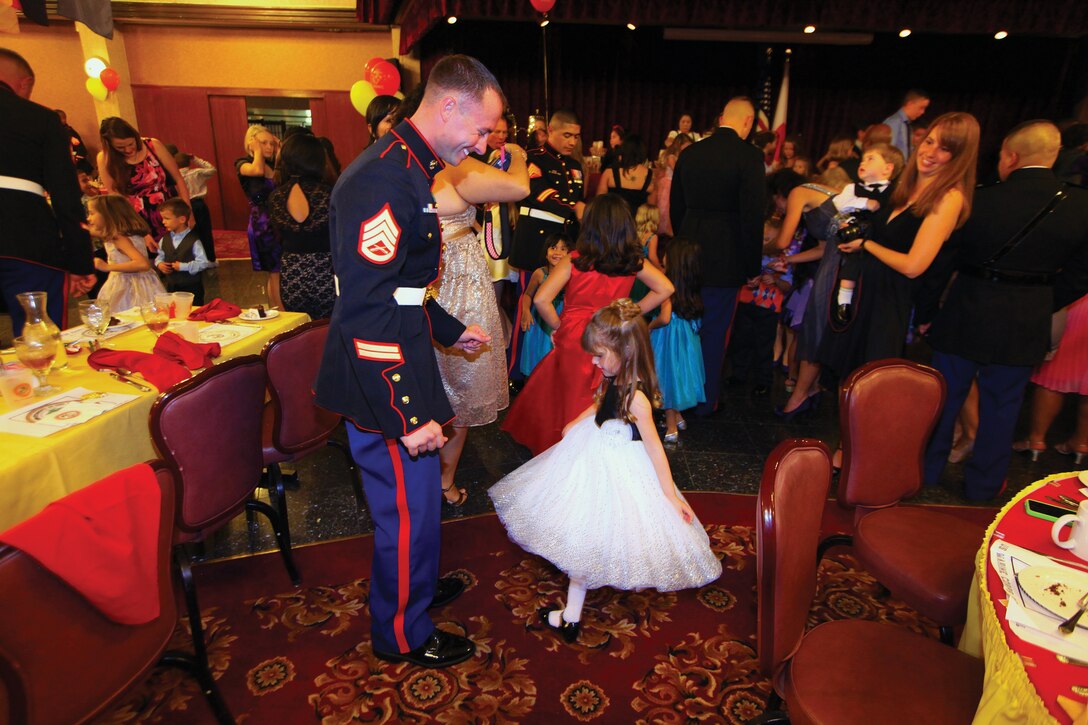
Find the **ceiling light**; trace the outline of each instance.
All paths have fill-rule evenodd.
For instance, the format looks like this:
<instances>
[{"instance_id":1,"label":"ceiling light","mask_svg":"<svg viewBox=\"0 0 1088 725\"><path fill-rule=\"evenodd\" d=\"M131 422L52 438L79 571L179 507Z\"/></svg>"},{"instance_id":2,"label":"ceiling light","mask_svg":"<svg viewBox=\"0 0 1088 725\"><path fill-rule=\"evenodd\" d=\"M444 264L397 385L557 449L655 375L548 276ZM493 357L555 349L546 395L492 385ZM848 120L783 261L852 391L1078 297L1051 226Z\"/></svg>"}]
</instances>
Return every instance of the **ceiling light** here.
<instances>
[{"instance_id":1,"label":"ceiling light","mask_svg":"<svg viewBox=\"0 0 1088 725\"><path fill-rule=\"evenodd\" d=\"M994 34L994 39L1000 40L1004 39L1008 36L1008 32L1004 30L1001 30Z\"/></svg>"},{"instance_id":2,"label":"ceiling light","mask_svg":"<svg viewBox=\"0 0 1088 725\"><path fill-rule=\"evenodd\" d=\"M815 32L817 28L813 25L809 25L805 27L803 32L806 34L811 34Z\"/></svg>"},{"instance_id":3,"label":"ceiling light","mask_svg":"<svg viewBox=\"0 0 1088 725\"><path fill-rule=\"evenodd\" d=\"M636 26L634 23L628 22L626 25L627 29L632 31L636 30Z\"/></svg>"},{"instance_id":4,"label":"ceiling light","mask_svg":"<svg viewBox=\"0 0 1088 725\"><path fill-rule=\"evenodd\" d=\"M101 73L107 66L106 62L101 58L97 56L92 56L85 61L84 66L86 75L91 78L98 78Z\"/></svg>"},{"instance_id":5,"label":"ceiling light","mask_svg":"<svg viewBox=\"0 0 1088 725\"><path fill-rule=\"evenodd\" d=\"M451 25L455 24L457 22L458 18L455 16L450 15L447 19L447 23Z\"/></svg>"},{"instance_id":6,"label":"ceiling light","mask_svg":"<svg viewBox=\"0 0 1088 725\"><path fill-rule=\"evenodd\" d=\"M901 38L905 38L909 36L910 36L912 31L908 28L903 28L899 33L899 37Z\"/></svg>"},{"instance_id":7,"label":"ceiling light","mask_svg":"<svg viewBox=\"0 0 1088 725\"><path fill-rule=\"evenodd\" d=\"M550 22L550 20L546 18L545 18L541 20L539 24L541 28L543 28L547 27Z\"/></svg>"}]
</instances>

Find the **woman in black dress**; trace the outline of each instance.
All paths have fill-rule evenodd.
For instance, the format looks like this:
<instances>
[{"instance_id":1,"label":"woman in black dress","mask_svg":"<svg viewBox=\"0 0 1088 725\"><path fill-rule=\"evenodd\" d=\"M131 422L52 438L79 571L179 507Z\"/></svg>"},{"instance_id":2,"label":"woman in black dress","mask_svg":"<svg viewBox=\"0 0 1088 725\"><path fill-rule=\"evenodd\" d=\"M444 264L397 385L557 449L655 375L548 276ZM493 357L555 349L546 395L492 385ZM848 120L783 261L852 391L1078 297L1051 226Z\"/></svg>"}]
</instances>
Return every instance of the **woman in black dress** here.
<instances>
[{"instance_id":1,"label":"woman in black dress","mask_svg":"<svg viewBox=\"0 0 1088 725\"><path fill-rule=\"evenodd\" d=\"M275 175L277 187L269 196L268 205L271 222L279 234L283 247L281 262L281 295L285 310L307 313L313 319L327 318L331 315L335 298L329 231L329 201L335 177L324 146L319 138L301 132L288 138L281 149Z\"/></svg>"},{"instance_id":2,"label":"woman in black dress","mask_svg":"<svg viewBox=\"0 0 1088 725\"><path fill-rule=\"evenodd\" d=\"M912 155L887 207L877 213L868 239L858 239L838 246L841 253L864 253L858 287L855 318L843 331L827 329L820 347L820 362L841 380L862 364L875 360L901 356L911 316L916 279L927 270L952 232L969 217L975 184L979 136L979 122L969 113L953 112L938 117L930 126L925 138Z\"/></svg>"}]
</instances>

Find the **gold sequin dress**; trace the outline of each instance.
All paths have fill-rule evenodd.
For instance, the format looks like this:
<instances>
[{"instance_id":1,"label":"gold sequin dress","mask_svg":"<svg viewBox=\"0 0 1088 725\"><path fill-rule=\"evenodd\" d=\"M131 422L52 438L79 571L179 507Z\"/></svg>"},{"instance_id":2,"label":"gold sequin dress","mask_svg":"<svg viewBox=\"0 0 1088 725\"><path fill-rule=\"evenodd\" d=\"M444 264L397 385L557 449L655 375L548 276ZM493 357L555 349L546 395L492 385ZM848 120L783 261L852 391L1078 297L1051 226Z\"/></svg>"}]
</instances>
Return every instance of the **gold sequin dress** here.
<instances>
[{"instance_id":1,"label":"gold sequin dress","mask_svg":"<svg viewBox=\"0 0 1088 725\"><path fill-rule=\"evenodd\" d=\"M436 344L437 361L446 394L457 417L453 424L460 426L481 426L495 421L499 412L509 405L505 351L502 347L503 333L490 273L474 229L475 207L469 206L463 213L440 217L443 241L442 263L437 284L437 300L447 312L466 325L478 324L494 340L473 354Z\"/></svg>"}]
</instances>

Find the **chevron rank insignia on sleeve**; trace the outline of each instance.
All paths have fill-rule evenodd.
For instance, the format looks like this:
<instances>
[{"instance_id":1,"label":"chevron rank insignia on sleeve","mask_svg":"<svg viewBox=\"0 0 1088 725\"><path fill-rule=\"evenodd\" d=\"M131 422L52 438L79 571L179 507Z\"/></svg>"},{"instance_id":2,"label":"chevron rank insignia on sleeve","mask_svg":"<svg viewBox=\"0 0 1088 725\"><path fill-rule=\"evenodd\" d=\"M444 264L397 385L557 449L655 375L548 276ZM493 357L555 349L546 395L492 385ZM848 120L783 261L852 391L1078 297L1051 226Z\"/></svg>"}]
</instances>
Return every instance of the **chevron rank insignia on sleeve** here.
<instances>
[{"instance_id":1,"label":"chevron rank insignia on sleeve","mask_svg":"<svg viewBox=\"0 0 1088 725\"><path fill-rule=\"evenodd\" d=\"M361 224L358 248L359 254L365 259L375 264L382 265L386 264L395 258L401 230L395 220L388 202L377 214Z\"/></svg>"}]
</instances>

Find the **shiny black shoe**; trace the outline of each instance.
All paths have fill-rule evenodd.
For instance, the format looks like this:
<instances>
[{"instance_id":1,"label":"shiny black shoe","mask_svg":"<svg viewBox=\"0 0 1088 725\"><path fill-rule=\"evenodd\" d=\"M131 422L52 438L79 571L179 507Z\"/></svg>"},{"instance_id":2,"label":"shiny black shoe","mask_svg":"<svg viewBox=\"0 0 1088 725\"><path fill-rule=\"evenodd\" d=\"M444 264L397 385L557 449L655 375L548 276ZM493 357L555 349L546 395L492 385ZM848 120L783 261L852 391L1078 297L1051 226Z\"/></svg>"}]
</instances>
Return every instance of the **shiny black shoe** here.
<instances>
[{"instance_id":1,"label":"shiny black shoe","mask_svg":"<svg viewBox=\"0 0 1088 725\"><path fill-rule=\"evenodd\" d=\"M441 668L451 666L471 658L475 652L476 646L471 640L436 628L432 634L417 648L405 653L388 653L373 649L374 655L380 659L392 662L407 662L424 668Z\"/></svg>"},{"instance_id":2,"label":"shiny black shoe","mask_svg":"<svg viewBox=\"0 0 1088 725\"><path fill-rule=\"evenodd\" d=\"M769 387L765 385L758 385L753 388L753 395L756 397L766 397L769 393Z\"/></svg>"},{"instance_id":3,"label":"shiny black shoe","mask_svg":"<svg viewBox=\"0 0 1088 725\"><path fill-rule=\"evenodd\" d=\"M580 622L569 622L562 618L562 610L560 610L560 617L562 624L558 627L551 624L549 619L549 615L552 610L546 607L538 609L538 614L545 627L557 633L563 640L569 644L573 644L577 639L580 629Z\"/></svg>"},{"instance_id":4,"label":"shiny black shoe","mask_svg":"<svg viewBox=\"0 0 1088 725\"><path fill-rule=\"evenodd\" d=\"M808 397L799 405L794 410L787 412L784 410L784 406L776 406L774 409L774 414L785 422L790 422L795 418L809 411L813 406L813 397Z\"/></svg>"},{"instance_id":5,"label":"shiny black shoe","mask_svg":"<svg viewBox=\"0 0 1088 725\"><path fill-rule=\"evenodd\" d=\"M428 608L430 609L443 606L450 603L460 596L464 592L465 584L461 579L454 577L445 577L438 579L433 599Z\"/></svg>"}]
</instances>

